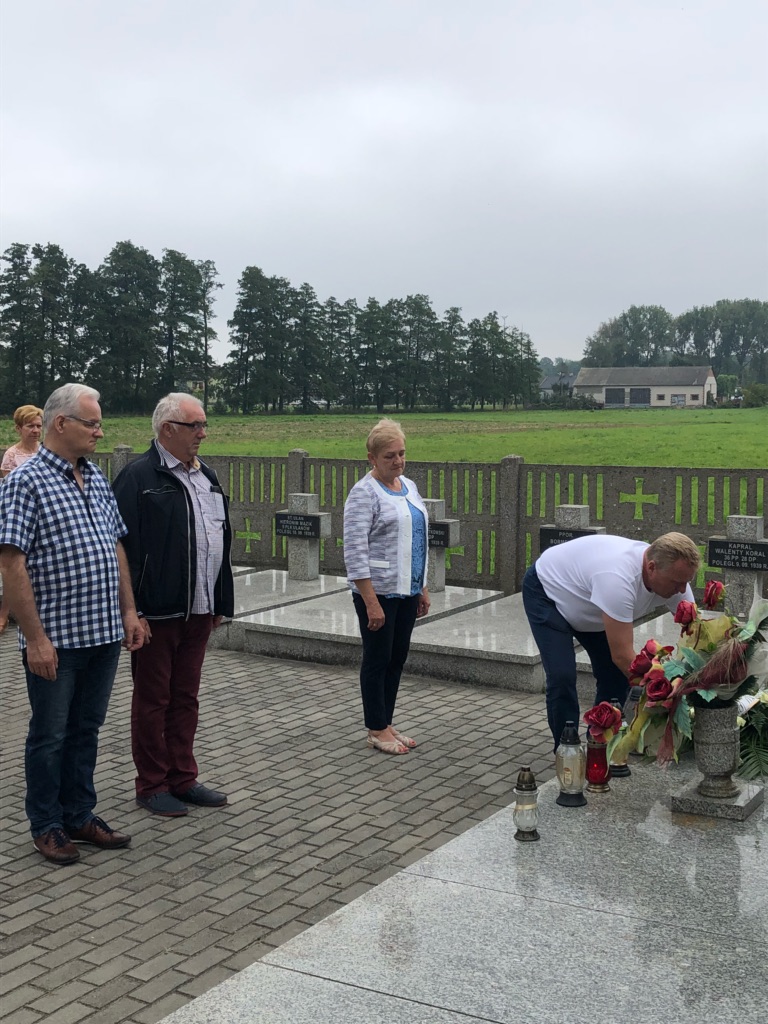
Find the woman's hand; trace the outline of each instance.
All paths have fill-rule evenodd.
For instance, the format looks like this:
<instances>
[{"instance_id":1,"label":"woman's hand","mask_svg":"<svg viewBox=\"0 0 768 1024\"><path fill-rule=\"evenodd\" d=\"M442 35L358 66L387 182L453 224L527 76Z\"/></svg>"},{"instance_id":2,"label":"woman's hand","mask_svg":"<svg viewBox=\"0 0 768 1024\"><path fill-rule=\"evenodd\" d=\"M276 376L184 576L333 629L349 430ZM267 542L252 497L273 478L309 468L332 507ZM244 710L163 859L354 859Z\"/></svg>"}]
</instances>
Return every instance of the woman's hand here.
<instances>
[{"instance_id":1,"label":"woman's hand","mask_svg":"<svg viewBox=\"0 0 768 1024\"><path fill-rule=\"evenodd\" d=\"M430 609L431 605L428 590L425 586L419 596L417 607L417 613L416 617L419 618L426 616Z\"/></svg>"},{"instance_id":2,"label":"woman's hand","mask_svg":"<svg viewBox=\"0 0 768 1024\"><path fill-rule=\"evenodd\" d=\"M366 610L368 615L368 630L375 631L379 629L385 624L385 617L383 609L377 599L366 606Z\"/></svg>"}]
</instances>

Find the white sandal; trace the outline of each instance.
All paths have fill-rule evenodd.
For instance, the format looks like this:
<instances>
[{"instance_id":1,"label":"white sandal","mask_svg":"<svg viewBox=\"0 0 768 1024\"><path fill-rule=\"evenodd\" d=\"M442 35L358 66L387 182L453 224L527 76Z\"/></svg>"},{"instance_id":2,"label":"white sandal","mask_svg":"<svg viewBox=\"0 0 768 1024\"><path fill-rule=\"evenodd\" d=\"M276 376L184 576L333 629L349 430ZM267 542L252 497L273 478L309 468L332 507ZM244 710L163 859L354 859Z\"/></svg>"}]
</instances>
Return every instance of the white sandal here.
<instances>
[{"instance_id":1,"label":"white sandal","mask_svg":"<svg viewBox=\"0 0 768 1024\"><path fill-rule=\"evenodd\" d=\"M409 752L407 747L402 745L400 741L382 740L369 734L366 741L368 746L387 754L396 755L403 755Z\"/></svg>"},{"instance_id":2,"label":"white sandal","mask_svg":"<svg viewBox=\"0 0 768 1024\"><path fill-rule=\"evenodd\" d=\"M391 731L399 742L408 748L413 749L418 745L415 740L407 736L402 734L392 726L390 726Z\"/></svg>"}]
</instances>

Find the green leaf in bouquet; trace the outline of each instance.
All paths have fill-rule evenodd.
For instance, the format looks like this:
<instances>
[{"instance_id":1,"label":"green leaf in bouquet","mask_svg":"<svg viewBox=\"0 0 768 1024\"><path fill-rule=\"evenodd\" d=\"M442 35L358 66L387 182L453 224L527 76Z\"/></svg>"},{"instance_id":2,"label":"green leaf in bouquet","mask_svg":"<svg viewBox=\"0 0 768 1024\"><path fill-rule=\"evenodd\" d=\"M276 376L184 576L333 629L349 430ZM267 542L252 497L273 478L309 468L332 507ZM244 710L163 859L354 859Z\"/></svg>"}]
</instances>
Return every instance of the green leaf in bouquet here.
<instances>
[{"instance_id":1,"label":"green leaf in bouquet","mask_svg":"<svg viewBox=\"0 0 768 1024\"><path fill-rule=\"evenodd\" d=\"M684 662L682 661L669 658L664 664L664 674L666 679L670 681L685 675L688 670Z\"/></svg>"},{"instance_id":2,"label":"green leaf in bouquet","mask_svg":"<svg viewBox=\"0 0 768 1024\"><path fill-rule=\"evenodd\" d=\"M702 654L692 648L682 647L680 653L681 658L685 664L686 670L697 671L704 667L708 659L702 656Z\"/></svg>"},{"instance_id":3,"label":"green leaf in bouquet","mask_svg":"<svg viewBox=\"0 0 768 1024\"><path fill-rule=\"evenodd\" d=\"M674 714L673 723L676 729L684 736L690 740L692 737L692 730L689 707L685 699L682 699L678 705Z\"/></svg>"},{"instance_id":4,"label":"green leaf in bouquet","mask_svg":"<svg viewBox=\"0 0 768 1024\"><path fill-rule=\"evenodd\" d=\"M715 699L719 696L716 690L697 690L696 695L705 701L710 702Z\"/></svg>"}]
</instances>

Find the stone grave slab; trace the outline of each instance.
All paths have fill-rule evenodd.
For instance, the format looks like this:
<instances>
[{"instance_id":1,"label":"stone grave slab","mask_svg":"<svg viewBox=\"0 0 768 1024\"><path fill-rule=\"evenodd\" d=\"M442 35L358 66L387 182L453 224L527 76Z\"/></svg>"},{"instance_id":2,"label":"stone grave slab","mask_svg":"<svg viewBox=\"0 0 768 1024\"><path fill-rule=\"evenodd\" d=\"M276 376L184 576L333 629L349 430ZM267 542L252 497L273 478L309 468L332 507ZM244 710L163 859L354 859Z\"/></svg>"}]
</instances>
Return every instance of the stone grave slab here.
<instances>
[{"instance_id":1,"label":"stone grave slab","mask_svg":"<svg viewBox=\"0 0 768 1024\"><path fill-rule=\"evenodd\" d=\"M321 597L289 604L285 602L251 614L243 614L229 625L229 646L252 653L332 664L358 665L360 657L359 628L350 593L344 580L344 588ZM494 601L501 592L481 589L447 587L444 591L433 595L430 613L425 622L451 616L461 609ZM418 621L414 639L423 627ZM408 671L415 672L409 657Z\"/></svg>"}]
</instances>

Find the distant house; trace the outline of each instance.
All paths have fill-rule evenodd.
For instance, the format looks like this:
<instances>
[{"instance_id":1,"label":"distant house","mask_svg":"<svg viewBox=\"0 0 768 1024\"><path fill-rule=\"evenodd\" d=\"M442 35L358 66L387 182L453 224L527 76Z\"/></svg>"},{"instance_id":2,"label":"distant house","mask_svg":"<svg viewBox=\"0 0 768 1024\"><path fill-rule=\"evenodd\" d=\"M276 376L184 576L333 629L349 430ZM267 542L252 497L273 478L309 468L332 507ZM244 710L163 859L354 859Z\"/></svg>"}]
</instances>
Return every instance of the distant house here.
<instances>
[{"instance_id":1,"label":"distant house","mask_svg":"<svg viewBox=\"0 0 768 1024\"><path fill-rule=\"evenodd\" d=\"M540 393L540 397L544 400L550 400L556 397L571 396L573 386L577 376L577 373L553 373L542 378L539 389Z\"/></svg>"},{"instance_id":2,"label":"distant house","mask_svg":"<svg viewBox=\"0 0 768 1024\"><path fill-rule=\"evenodd\" d=\"M717 392L716 379L711 366L658 366L654 367L581 367L573 386L573 397L590 397L605 408L672 407L705 407L710 394L712 402L716 400Z\"/></svg>"}]
</instances>

